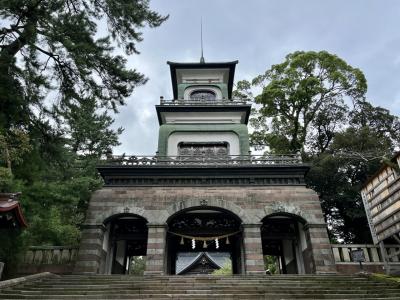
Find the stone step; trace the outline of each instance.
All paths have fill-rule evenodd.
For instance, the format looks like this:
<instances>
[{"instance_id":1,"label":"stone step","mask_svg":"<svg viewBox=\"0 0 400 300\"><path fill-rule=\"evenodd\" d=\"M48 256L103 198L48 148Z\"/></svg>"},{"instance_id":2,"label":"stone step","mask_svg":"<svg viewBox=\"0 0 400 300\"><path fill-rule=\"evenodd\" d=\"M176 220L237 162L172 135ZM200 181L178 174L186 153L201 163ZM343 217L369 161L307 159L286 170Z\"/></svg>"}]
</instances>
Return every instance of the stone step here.
<instances>
[{"instance_id":1,"label":"stone step","mask_svg":"<svg viewBox=\"0 0 400 300\"><path fill-rule=\"evenodd\" d=\"M47 278L7 288L0 292L0 299L134 299L188 299L192 300L217 299L330 299L395 299L400 300L400 287L387 283L372 281L365 277L349 276L305 275L295 276L291 275L265 276L180 276L159 276L143 277L112 275L69 275L65 276Z\"/></svg>"},{"instance_id":2,"label":"stone step","mask_svg":"<svg viewBox=\"0 0 400 300\"><path fill-rule=\"evenodd\" d=\"M278 276L271 276L259 278L237 278L231 277L223 278L220 276L213 276L215 277L197 278L184 278L180 277L174 278L143 278L137 277L115 278L83 278L61 278L57 277L48 279L50 281L56 282L59 281L71 281L69 282L85 280L108 281L140 281L147 282L151 281L164 282L169 282L192 281L231 281L235 282L240 281L266 281L270 280L289 281L295 280L302 281L348 281L346 280L359 281L366 279L361 277L339 278L315 277L300 277L286 278Z\"/></svg>"},{"instance_id":3,"label":"stone step","mask_svg":"<svg viewBox=\"0 0 400 300\"><path fill-rule=\"evenodd\" d=\"M293 287L303 287L307 288L318 287L322 287L327 288L332 287L339 288L344 287L346 288L350 286L360 288L381 288L393 286L387 283L373 282L351 283L323 283L313 282L305 283L293 282L289 284L280 282L278 282L271 284L248 283L244 282L236 284L228 283L218 283L214 284L202 283L185 283L163 284L154 283L150 284L140 283L116 283L110 284L106 283L96 284L89 283L83 284L71 284L67 285L61 284L50 284L46 282L41 283L29 284L23 285L27 288L35 288L39 287L44 288L55 288L62 289L69 288L74 289L85 288L92 288L99 289L112 287L121 289L126 288L143 288L149 286L153 288L183 288L192 286L201 287L213 286L218 287L235 287L239 286L247 288L259 287L272 288L276 287L283 288L290 286Z\"/></svg>"},{"instance_id":4,"label":"stone step","mask_svg":"<svg viewBox=\"0 0 400 300\"><path fill-rule=\"evenodd\" d=\"M159 288L161 287L148 286L134 287L130 286L128 287L112 286L113 290L138 290L142 291L149 290L178 290L194 288L201 290L202 289L209 289L222 290L226 289L231 290L330 290L334 291L339 290L348 290L361 291L359 290L368 291L375 291L378 289L376 287L362 286L353 286L350 288L347 286L320 286L316 285L312 286L260 286L255 285L249 286L240 285L234 286L220 286L198 285L189 285L187 286L174 286ZM50 286L48 287L39 285L41 286L26 286L19 288L28 291L51 291L55 292L60 291L72 291L70 292L79 291L105 291L109 290L111 286L105 286L100 287L96 286L67 287L54 287ZM380 286L381 290L389 290L393 289L393 286Z\"/></svg>"},{"instance_id":5,"label":"stone step","mask_svg":"<svg viewBox=\"0 0 400 300\"><path fill-rule=\"evenodd\" d=\"M279 283L284 284L288 284L288 281L273 280L257 281L249 281L245 280L239 281L178 281L163 282L155 281L118 281L111 281L104 280L100 281L90 280L84 280L80 281L46 281L47 284L58 285L65 285L76 284L80 285L89 284L157 284L161 285L174 284L235 284L239 283L258 284L277 284ZM360 284L365 283L370 281L366 280L358 280L336 281L332 281L326 280L322 281L318 280L303 281L299 280L293 280L289 283L297 283L301 284L314 283L319 283L323 284L326 283L345 284L349 284L351 283L356 284Z\"/></svg>"},{"instance_id":6,"label":"stone step","mask_svg":"<svg viewBox=\"0 0 400 300\"><path fill-rule=\"evenodd\" d=\"M257 289L249 290L238 289L233 291L225 289L221 290L211 288L207 289L187 289L183 290L186 295L186 293L195 294L208 294L233 293L237 294L248 293L264 295L265 294L285 294L289 295L294 294L301 294L305 295L314 294L331 294L333 295L340 294L357 295L362 296L376 295L378 291L342 290L336 290L314 289L310 290L306 289L290 289L284 290L280 289L268 290ZM56 295L60 296L63 295L67 296L72 295L95 295L99 296L109 294L111 290L98 291L94 290L88 291L57 291L41 290L33 291L21 289L17 291L12 290L4 291L0 295L7 295L18 294L22 296L46 295ZM143 295L178 294L182 294L182 290L172 290L164 291L154 290L150 289L144 290L112 290L112 294L118 293L120 295L134 295L138 294ZM400 295L399 289L389 289L380 291L379 290L379 295L391 296Z\"/></svg>"},{"instance_id":7,"label":"stone step","mask_svg":"<svg viewBox=\"0 0 400 300\"><path fill-rule=\"evenodd\" d=\"M196 293L166 294L156 295L152 294L142 295L144 294L121 295L110 293L111 294L97 295L85 295L81 294L73 295L24 295L18 294L0 295L0 299L160 299L190 299L192 300L199 299L268 299L272 300L279 299L330 299L334 300L343 299L375 299L373 300L382 299L400 299L400 294L386 295L389 297L383 297L377 293L372 295L335 294L320 294L304 295L303 293L297 294L261 294L247 293L243 294L221 293L207 293L200 295Z\"/></svg>"}]
</instances>

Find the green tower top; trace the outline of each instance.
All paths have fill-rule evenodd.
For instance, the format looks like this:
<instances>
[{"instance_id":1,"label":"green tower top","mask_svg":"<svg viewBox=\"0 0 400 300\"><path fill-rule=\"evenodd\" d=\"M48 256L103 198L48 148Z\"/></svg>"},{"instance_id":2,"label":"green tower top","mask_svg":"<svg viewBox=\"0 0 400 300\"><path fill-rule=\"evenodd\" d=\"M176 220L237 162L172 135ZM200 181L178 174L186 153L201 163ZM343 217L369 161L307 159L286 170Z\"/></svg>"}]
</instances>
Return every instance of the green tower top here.
<instances>
[{"instance_id":1,"label":"green tower top","mask_svg":"<svg viewBox=\"0 0 400 300\"><path fill-rule=\"evenodd\" d=\"M167 62L170 67L171 76L174 99L177 100L190 99L191 97L196 99L200 95L191 95L191 91L198 90L198 88L210 89L215 95L215 99L220 100L226 100L231 99L236 65L239 61L233 61L229 62L211 62L189 63Z\"/></svg>"},{"instance_id":2,"label":"green tower top","mask_svg":"<svg viewBox=\"0 0 400 300\"><path fill-rule=\"evenodd\" d=\"M156 106L158 118L160 124L158 150L159 156L175 156L182 157L193 156L197 157L202 156L230 156L247 155L249 151L249 139L247 125L251 107L246 101L232 99L232 93L235 69L238 61L224 62L202 62L190 63L167 62L170 67L173 95L173 100L165 100L161 98L160 105Z\"/></svg>"}]
</instances>

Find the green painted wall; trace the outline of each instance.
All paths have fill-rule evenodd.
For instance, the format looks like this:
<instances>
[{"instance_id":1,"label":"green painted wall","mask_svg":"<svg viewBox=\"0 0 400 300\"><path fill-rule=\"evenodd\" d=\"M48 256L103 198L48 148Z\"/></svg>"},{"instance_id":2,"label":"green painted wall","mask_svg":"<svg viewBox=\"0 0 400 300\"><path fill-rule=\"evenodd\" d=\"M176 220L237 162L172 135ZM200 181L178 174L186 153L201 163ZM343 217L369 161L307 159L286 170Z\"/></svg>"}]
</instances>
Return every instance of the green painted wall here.
<instances>
[{"instance_id":1,"label":"green painted wall","mask_svg":"<svg viewBox=\"0 0 400 300\"><path fill-rule=\"evenodd\" d=\"M233 132L237 134L239 138L239 143L241 155L247 155L250 149L249 144L249 138L247 125L243 124L181 124L179 125L165 124L160 126L159 132L158 149L158 154L161 156L167 156L168 138L172 133L177 132Z\"/></svg>"},{"instance_id":2,"label":"green painted wall","mask_svg":"<svg viewBox=\"0 0 400 300\"><path fill-rule=\"evenodd\" d=\"M189 83L191 84L181 83L183 84L178 84L178 99L183 99L184 97L184 91L189 87L201 86L205 86L205 84L195 84ZM227 84L214 84L210 85L206 85L212 87L216 87L220 89L222 94L222 96L223 98L228 99L228 93Z\"/></svg>"}]
</instances>

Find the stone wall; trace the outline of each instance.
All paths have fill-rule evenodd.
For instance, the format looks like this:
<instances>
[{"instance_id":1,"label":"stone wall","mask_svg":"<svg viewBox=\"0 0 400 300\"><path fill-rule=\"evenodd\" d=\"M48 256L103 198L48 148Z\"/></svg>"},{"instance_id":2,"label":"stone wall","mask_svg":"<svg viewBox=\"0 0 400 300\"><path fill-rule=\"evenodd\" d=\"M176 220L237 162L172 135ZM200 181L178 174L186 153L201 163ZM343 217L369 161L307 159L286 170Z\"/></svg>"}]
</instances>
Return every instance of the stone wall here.
<instances>
[{"instance_id":1,"label":"stone wall","mask_svg":"<svg viewBox=\"0 0 400 300\"><path fill-rule=\"evenodd\" d=\"M171 187L148 186L150 187L106 187L94 193L90 202L85 225L88 229L83 231L83 238L78 258L77 272L98 272L102 241L101 230L103 222L108 218L114 215L128 212L145 218L154 228L161 227L165 230L168 219L176 213L185 209L197 207L213 207L225 209L237 215L242 221L245 229L247 224L261 224L264 217L276 214L287 214L295 216L303 220L306 225L305 229L308 237L307 250L311 253L306 270L315 273L335 272L335 267L318 196L315 192L302 186L246 186L238 187L226 186ZM258 246L256 240L254 229L250 229L248 234L252 240L252 246L258 249L249 251L245 257L247 273L252 269L256 272L261 271L252 266L262 253L260 236ZM159 244L153 246L151 255L157 255L157 262L148 262L149 271L161 272L164 264L161 260L163 253L158 253L164 245L154 233ZM149 240L152 234L149 230Z\"/></svg>"},{"instance_id":2,"label":"stone wall","mask_svg":"<svg viewBox=\"0 0 400 300\"><path fill-rule=\"evenodd\" d=\"M371 273L385 273L384 267L384 263L379 264L373 263L375 264L363 264L363 269L361 270L359 264L336 264L338 273L343 274L350 274L348 275L359 273L360 271L363 271Z\"/></svg>"},{"instance_id":3,"label":"stone wall","mask_svg":"<svg viewBox=\"0 0 400 300\"><path fill-rule=\"evenodd\" d=\"M264 217L276 213L289 213L300 217L310 224L324 224L324 219L317 194L310 189L300 186L293 187L289 186L225 187L156 187L106 187L94 193L90 202L85 224L92 225L100 225L110 216L128 211L143 217L150 223L159 224L164 224L170 216L183 209L199 206L209 206L227 209L240 217L244 223L259 223Z\"/></svg>"}]
</instances>

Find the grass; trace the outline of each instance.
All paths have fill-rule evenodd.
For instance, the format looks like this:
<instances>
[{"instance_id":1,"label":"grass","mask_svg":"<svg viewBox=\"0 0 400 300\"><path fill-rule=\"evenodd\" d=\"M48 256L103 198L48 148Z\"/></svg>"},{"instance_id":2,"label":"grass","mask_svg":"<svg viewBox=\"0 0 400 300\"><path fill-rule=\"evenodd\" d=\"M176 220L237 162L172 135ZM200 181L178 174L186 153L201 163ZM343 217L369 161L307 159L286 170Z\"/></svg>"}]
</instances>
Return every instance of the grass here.
<instances>
[{"instance_id":1,"label":"grass","mask_svg":"<svg viewBox=\"0 0 400 300\"><path fill-rule=\"evenodd\" d=\"M368 276L368 277L373 280L389 283L396 284L396 285L400 285L400 276L391 276L383 274L375 273L372 274Z\"/></svg>"}]
</instances>

